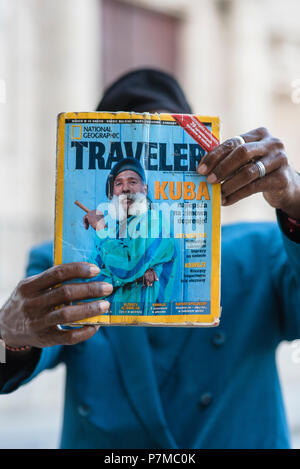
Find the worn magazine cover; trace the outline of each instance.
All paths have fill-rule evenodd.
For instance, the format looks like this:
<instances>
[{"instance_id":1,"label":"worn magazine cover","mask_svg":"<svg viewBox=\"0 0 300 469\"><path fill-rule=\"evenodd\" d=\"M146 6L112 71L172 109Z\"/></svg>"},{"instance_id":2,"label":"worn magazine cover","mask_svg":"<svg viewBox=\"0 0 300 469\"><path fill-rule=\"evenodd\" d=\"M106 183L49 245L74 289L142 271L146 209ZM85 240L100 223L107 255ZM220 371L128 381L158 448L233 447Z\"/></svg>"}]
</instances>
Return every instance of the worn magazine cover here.
<instances>
[{"instance_id":1,"label":"worn magazine cover","mask_svg":"<svg viewBox=\"0 0 300 469\"><path fill-rule=\"evenodd\" d=\"M88 319L84 319L79 323L114 325L217 326L220 318L220 185L211 185L195 171L203 155L219 143L219 119L215 117L181 114L161 114L117 112L81 112L77 113L63 113L58 116L56 197L55 238L55 264L84 261L99 265L100 274L92 279L79 281L104 281L113 285L113 293L107 298L111 305L110 312Z\"/></svg>"}]
</instances>

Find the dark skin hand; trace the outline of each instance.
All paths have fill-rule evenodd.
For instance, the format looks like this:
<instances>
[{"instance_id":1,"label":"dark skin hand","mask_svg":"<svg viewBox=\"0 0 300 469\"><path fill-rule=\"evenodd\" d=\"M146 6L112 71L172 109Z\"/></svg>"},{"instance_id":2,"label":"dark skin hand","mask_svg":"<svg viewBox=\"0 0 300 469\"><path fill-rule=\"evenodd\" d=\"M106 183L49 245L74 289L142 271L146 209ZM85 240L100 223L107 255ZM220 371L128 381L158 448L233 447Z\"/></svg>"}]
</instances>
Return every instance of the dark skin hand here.
<instances>
[{"instance_id":1,"label":"dark skin hand","mask_svg":"<svg viewBox=\"0 0 300 469\"><path fill-rule=\"evenodd\" d=\"M226 141L204 156L197 170L201 174L207 176L207 183L221 183L222 199L222 205L229 206L255 193L262 192L265 199L272 207L280 209L293 218L300 219L300 177L289 163L283 143L279 139L272 136L267 129L262 127L241 135L246 143L242 145L238 139L233 138ZM260 179L258 169L252 160L260 160L265 165L266 175Z\"/></svg>"},{"instance_id":2,"label":"dark skin hand","mask_svg":"<svg viewBox=\"0 0 300 469\"><path fill-rule=\"evenodd\" d=\"M60 285L64 281L81 278L86 279L91 278L98 274L100 270L97 266L84 262L79 262L55 266L37 275L22 280L17 286L10 297L0 311L0 329L1 337L7 345L14 347L28 345L40 348L55 345L72 345L85 340L94 335L98 331L98 326L86 326L70 330L59 329L57 325L70 323L82 319L95 316L105 312L109 309L110 303L104 300L99 300L72 306L69 302L106 296L110 295L112 291L112 286L104 282L71 283Z\"/></svg>"}]
</instances>

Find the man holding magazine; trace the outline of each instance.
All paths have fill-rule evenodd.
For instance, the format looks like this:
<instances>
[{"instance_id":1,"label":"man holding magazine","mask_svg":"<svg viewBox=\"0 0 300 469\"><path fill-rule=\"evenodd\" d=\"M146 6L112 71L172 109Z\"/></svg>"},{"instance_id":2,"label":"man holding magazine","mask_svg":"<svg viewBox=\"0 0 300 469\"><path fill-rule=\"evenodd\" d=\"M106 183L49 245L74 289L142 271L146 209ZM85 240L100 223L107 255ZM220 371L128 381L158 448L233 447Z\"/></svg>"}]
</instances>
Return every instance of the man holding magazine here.
<instances>
[{"instance_id":1,"label":"man holding magazine","mask_svg":"<svg viewBox=\"0 0 300 469\"><path fill-rule=\"evenodd\" d=\"M86 326L72 330L63 330L57 326L107 311L110 306L104 299L71 306L71 301L109 296L113 292L110 282L87 282L58 286L63 281L77 278L90 279L99 274L98 266L83 262L52 267L52 243L31 250L26 279L20 282L0 312L0 333L7 346L7 364L0 367L0 383L2 393L12 392L44 370L64 361L67 368L67 380L61 448L288 448L290 444L276 364L276 348L281 341L300 338L300 177L289 164L283 143L264 128L259 128L227 140L206 155L198 168L199 173L206 176L208 183L222 183L223 206L230 205L257 192L262 192L264 199L277 211L277 223L245 223L222 227L222 316L219 328L184 328L104 327ZM140 112L166 111L180 113L192 113L179 85L174 78L163 72L146 69L129 73L122 77L107 90L97 110L112 111L124 110ZM65 307L54 309L63 303Z\"/></svg>"}]
</instances>

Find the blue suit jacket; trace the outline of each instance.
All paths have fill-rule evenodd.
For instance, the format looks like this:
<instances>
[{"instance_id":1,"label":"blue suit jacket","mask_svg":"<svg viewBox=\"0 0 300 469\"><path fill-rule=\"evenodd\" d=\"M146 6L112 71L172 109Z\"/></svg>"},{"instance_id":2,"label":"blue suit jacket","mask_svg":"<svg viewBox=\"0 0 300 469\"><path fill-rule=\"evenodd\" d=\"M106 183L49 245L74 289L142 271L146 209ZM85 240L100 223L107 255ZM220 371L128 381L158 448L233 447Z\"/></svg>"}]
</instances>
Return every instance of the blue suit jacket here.
<instances>
[{"instance_id":1,"label":"blue suit jacket","mask_svg":"<svg viewBox=\"0 0 300 469\"><path fill-rule=\"evenodd\" d=\"M30 375L19 373L5 383L1 392L10 392L36 376L43 370L64 361L67 368L66 393L61 448L289 448L289 438L275 360L275 351L280 341L297 339L300 335L300 245L287 238L276 224L244 224L224 226L222 236L222 316L219 328L175 328L103 327L89 340L74 346L56 346L43 349L39 361ZM31 276L52 266L52 244L46 244L31 250L27 274Z\"/></svg>"}]
</instances>

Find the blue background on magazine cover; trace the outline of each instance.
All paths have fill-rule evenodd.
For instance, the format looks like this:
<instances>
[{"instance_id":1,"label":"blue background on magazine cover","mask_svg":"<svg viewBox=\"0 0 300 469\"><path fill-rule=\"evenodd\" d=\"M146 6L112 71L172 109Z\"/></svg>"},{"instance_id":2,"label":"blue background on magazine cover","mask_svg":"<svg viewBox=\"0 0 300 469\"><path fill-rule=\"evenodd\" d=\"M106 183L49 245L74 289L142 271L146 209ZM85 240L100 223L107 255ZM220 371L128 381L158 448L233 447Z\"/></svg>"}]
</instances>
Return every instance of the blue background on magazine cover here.
<instances>
[{"instance_id":1,"label":"blue background on magazine cover","mask_svg":"<svg viewBox=\"0 0 300 469\"><path fill-rule=\"evenodd\" d=\"M84 211L73 203L77 200L91 210L95 210L100 203L107 202L105 187L110 170L96 169L88 170L88 149L83 147L83 170L75 169L75 148L70 146L72 141L80 141L75 139L77 129L73 129L73 140L71 136L71 125L92 126L109 126L113 132L119 133L119 138L114 139L100 140L108 146L111 141L130 141L157 142L166 143L169 150L173 147L173 143L180 143L195 144L196 142L179 125L164 125L158 124L150 126L144 123L138 123L134 125L114 123L66 123L65 139L64 190L63 237L63 263L81 261L88 261L92 255L95 242L95 232L91 227L87 231L83 224ZM210 314L210 283L211 267L210 263L211 243L211 232L212 228L211 219L212 186L208 184L210 201L201 200L207 203L208 223L200 228L207 233L206 257L199 258L197 257L186 259L187 251L184 247L187 240L181 239L175 239L177 255L179 259L179 267L174 290L174 301L207 301L207 309L200 311L204 314ZM176 176L176 181L191 181L195 183L197 189L199 182L207 180L194 172L171 172L145 171L148 187L148 194L151 200L155 202L154 197L154 181L173 180ZM188 269L184 269L184 263L189 262L206 262L206 282L185 283L181 281L184 270L187 274ZM167 153L167 165L172 163L172 154ZM183 199L175 201L171 199L162 201L166 203L183 202ZM82 137L82 141L95 141L98 139ZM144 167L143 150L141 159L141 163ZM135 151L135 146L133 142L133 151ZM127 156L124 149L124 158Z\"/></svg>"}]
</instances>

